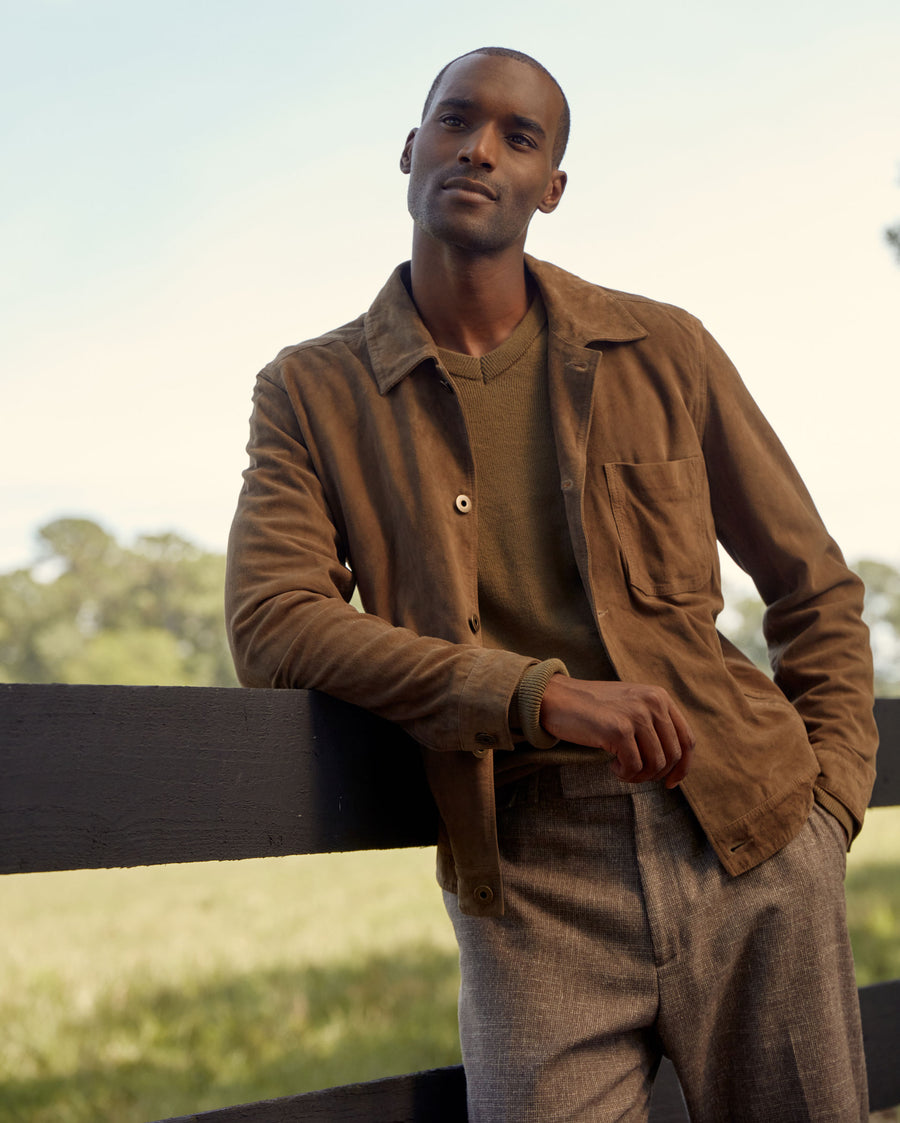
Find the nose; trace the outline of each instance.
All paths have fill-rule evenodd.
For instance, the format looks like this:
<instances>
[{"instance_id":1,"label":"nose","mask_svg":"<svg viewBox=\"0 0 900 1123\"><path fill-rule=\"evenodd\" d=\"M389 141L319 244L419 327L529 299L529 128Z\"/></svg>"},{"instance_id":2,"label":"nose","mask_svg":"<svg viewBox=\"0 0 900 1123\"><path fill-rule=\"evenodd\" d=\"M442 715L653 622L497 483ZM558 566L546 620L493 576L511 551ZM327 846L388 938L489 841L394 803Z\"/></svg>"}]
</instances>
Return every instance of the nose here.
<instances>
[{"instance_id":1,"label":"nose","mask_svg":"<svg viewBox=\"0 0 900 1123\"><path fill-rule=\"evenodd\" d=\"M459 163L476 165L486 169L492 169L496 162L496 138L491 130L487 128L480 128L469 133L461 145L458 154Z\"/></svg>"}]
</instances>

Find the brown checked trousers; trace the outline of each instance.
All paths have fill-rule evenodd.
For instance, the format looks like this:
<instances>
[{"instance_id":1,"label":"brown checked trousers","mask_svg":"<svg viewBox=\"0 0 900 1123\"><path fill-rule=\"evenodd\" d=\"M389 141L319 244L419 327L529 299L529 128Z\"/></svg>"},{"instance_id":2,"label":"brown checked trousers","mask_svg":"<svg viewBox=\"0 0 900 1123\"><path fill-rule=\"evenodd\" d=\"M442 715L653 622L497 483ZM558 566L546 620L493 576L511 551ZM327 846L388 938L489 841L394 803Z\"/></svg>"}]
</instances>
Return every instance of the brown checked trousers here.
<instances>
[{"instance_id":1,"label":"brown checked trousers","mask_svg":"<svg viewBox=\"0 0 900 1123\"><path fill-rule=\"evenodd\" d=\"M817 804L801 833L778 854L736 879L725 874L681 794L656 784L622 785L606 768L576 764L548 767L500 791L497 810L507 913L495 919L461 915L454 894L444 893L461 955L460 1032L468 1087L470 1123L636 1123L647 1118L652 1081L663 1053L672 1058L694 1123L860 1123L869 1117L858 1002L844 909L845 835L839 822Z\"/></svg>"}]
</instances>

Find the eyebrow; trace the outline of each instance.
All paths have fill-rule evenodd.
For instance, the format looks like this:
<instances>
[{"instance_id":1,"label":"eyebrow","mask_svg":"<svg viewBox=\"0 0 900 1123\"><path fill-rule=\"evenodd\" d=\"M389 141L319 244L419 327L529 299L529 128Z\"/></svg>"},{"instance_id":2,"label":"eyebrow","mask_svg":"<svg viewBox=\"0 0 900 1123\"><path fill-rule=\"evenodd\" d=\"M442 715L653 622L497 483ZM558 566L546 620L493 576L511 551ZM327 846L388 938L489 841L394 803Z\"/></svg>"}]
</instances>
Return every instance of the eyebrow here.
<instances>
[{"instance_id":1,"label":"eyebrow","mask_svg":"<svg viewBox=\"0 0 900 1123\"><path fill-rule=\"evenodd\" d=\"M459 97L448 97L443 99L434 107L437 112L448 109L469 110L478 105L474 99ZM512 124L516 127L533 132L542 138L546 138L546 133L543 127L536 120L520 115L513 115L510 119Z\"/></svg>"}]
</instances>

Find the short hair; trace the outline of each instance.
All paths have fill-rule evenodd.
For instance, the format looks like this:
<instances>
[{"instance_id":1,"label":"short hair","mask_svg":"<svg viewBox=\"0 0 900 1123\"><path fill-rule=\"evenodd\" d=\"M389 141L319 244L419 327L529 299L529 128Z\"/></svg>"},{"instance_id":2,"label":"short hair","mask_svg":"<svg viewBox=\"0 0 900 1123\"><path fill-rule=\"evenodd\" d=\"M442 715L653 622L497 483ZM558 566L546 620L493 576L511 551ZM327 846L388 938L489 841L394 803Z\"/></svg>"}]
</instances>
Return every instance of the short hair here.
<instances>
[{"instance_id":1,"label":"short hair","mask_svg":"<svg viewBox=\"0 0 900 1123\"><path fill-rule=\"evenodd\" d=\"M540 63L532 57L522 52L513 49L500 47L483 47L468 52L451 60L440 70L430 88L422 112L422 121L427 114L442 79L447 70L456 62L473 55L484 55L510 58L530 66L551 80L556 87L562 99L563 107L561 112L553 145L552 158L554 168L558 168L561 162L567 146L570 128L570 112L568 102L560 85L553 75Z\"/></svg>"}]
</instances>

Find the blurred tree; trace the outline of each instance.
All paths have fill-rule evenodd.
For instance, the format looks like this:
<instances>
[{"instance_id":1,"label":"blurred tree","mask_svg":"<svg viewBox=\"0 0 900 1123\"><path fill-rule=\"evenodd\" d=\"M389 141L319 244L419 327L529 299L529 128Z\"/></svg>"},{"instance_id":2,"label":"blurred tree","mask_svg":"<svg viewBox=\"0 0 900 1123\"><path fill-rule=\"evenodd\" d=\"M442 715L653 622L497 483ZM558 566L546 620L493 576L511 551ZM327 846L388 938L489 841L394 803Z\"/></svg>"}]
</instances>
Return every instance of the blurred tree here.
<instances>
[{"instance_id":1,"label":"blurred tree","mask_svg":"<svg viewBox=\"0 0 900 1123\"><path fill-rule=\"evenodd\" d=\"M864 615L870 627L876 674L876 693L880 696L900 697L900 570L884 562L870 559L861 559L854 567L866 584L866 606Z\"/></svg>"},{"instance_id":2,"label":"blurred tree","mask_svg":"<svg viewBox=\"0 0 900 1123\"><path fill-rule=\"evenodd\" d=\"M40 552L33 566L0 576L0 677L3 681L214 686L236 686L225 634L222 606L225 558L204 551L174 534L139 537L132 550L122 546L100 526L87 519L62 518L42 527L38 533Z\"/></svg>"},{"instance_id":3,"label":"blurred tree","mask_svg":"<svg viewBox=\"0 0 900 1123\"><path fill-rule=\"evenodd\" d=\"M40 552L32 567L0 575L0 681L215 686L237 685L225 636L222 606L225 560L172 533L141 536L130 550L122 546L98 524L86 519L62 518L42 527L38 533ZM867 585L865 616L871 630L876 669L876 692L881 696L900 696L900 570L882 561L863 559L854 566ZM766 644L762 634L763 604L756 595L726 589L726 608L721 621L723 632L760 667L768 671Z\"/></svg>"},{"instance_id":4,"label":"blurred tree","mask_svg":"<svg viewBox=\"0 0 900 1123\"><path fill-rule=\"evenodd\" d=\"M900 223L897 223L885 230L885 237L889 245L891 245L897 256L898 262L900 262Z\"/></svg>"},{"instance_id":5,"label":"blurred tree","mask_svg":"<svg viewBox=\"0 0 900 1123\"><path fill-rule=\"evenodd\" d=\"M864 618L870 629L875 667L875 693L882 698L900 696L900 570L884 562L871 559L861 559L852 566L866 585ZM766 644L762 631L764 605L758 596L726 589L726 608L722 618L722 630L755 664L768 673L769 667Z\"/></svg>"},{"instance_id":6,"label":"blurred tree","mask_svg":"<svg viewBox=\"0 0 900 1123\"><path fill-rule=\"evenodd\" d=\"M724 591L726 604L726 609L722 617L720 630L761 669L770 674L766 643L762 631L764 604L758 596L751 593L737 592L726 587Z\"/></svg>"},{"instance_id":7,"label":"blurred tree","mask_svg":"<svg viewBox=\"0 0 900 1123\"><path fill-rule=\"evenodd\" d=\"M900 261L900 223L894 226L889 228L885 231L886 239L896 252L899 263Z\"/></svg>"}]
</instances>

